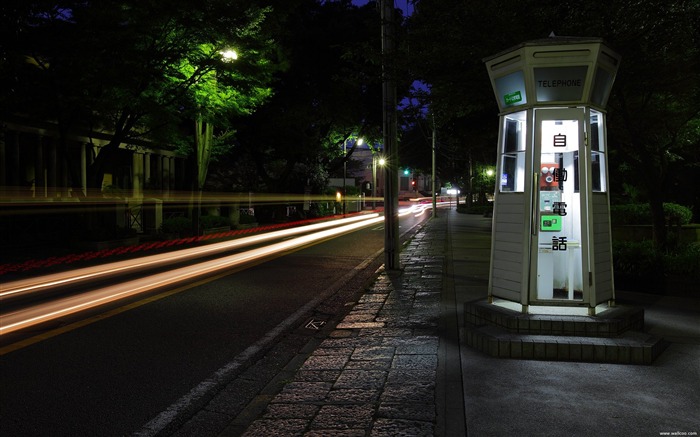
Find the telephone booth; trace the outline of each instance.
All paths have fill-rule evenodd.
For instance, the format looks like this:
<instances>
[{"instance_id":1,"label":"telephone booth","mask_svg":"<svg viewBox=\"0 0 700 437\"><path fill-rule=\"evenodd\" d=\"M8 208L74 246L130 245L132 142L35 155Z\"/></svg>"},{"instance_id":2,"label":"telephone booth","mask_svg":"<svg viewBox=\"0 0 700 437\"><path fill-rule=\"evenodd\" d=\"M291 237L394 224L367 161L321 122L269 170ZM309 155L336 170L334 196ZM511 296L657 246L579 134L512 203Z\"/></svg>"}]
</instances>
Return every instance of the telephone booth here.
<instances>
[{"instance_id":1,"label":"telephone booth","mask_svg":"<svg viewBox=\"0 0 700 437\"><path fill-rule=\"evenodd\" d=\"M523 312L528 312L529 305L587 307L589 315L594 315L597 304L614 301L614 293L609 205L609 187L613 182L608 175L605 108L620 60L618 55L597 38L550 37L546 39L527 42L489 58L485 62L500 109L495 200L494 205L489 300L495 297L522 304Z\"/></svg>"}]
</instances>

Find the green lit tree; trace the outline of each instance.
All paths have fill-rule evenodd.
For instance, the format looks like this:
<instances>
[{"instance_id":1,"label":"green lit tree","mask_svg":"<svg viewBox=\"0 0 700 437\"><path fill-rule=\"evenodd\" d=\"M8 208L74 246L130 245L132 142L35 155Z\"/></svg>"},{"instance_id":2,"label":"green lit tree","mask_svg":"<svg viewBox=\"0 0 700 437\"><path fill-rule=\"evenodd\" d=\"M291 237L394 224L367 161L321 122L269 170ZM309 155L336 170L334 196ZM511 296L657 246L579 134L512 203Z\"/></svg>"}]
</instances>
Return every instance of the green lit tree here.
<instances>
[{"instance_id":1,"label":"green lit tree","mask_svg":"<svg viewBox=\"0 0 700 437\"><path fill-rule=\"evenodd\" d=\"M109 170L121 143L138 144L145 140L163 145L174 144L192 149L192 133L182 127L199 113L206 124L214 121L226 131L227 125L220 121L235 113L248 113L269 93L265 84L269 77L273 45L269 38L260 32L260 26L270 9L258 7L256 0L205 0L195 3L179 0L169 2L104 0L98 3L77 1L29 2L11 0L3 5L7 14L3 17L9 28L5 34L4 57L8 61L0 71L14 86L2 96L10 108L32 117L57 121L62 135L61 147L66 147L66 135L77 130L105 131L111 134L110 142L101 148L87 168L88 188L92 194L99 194L104 173ZM235 70L222 67L219 50L234 46L241 56ZM206 97L208 78L213 74L218 82L215 92ZM74 185L80 182L79 169L72 166L70 179ZM200 110L199 102L209 104L206 110Z\"/></svg>"}]
</instances>

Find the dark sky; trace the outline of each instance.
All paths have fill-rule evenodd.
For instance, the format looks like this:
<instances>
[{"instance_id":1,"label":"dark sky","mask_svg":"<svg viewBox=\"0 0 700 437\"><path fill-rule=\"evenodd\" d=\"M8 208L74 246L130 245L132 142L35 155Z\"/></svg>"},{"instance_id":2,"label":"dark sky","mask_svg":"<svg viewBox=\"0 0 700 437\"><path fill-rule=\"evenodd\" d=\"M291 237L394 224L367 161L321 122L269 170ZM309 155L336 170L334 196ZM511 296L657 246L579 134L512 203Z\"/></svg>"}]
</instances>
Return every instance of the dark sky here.
<instances>
[{"instance_id":1,"label":"dark sky","mask_svg":"<svg viewBox=\"0 0 700 437\"><path fill-rule=\"evenodd\" d=\"M399 8L403 10L405 15L407 15L414 10L413 0L394 0L395 7ZM352 0L352 3L358 6L362 6L368 3L371 0Z\"/></svg>"}]
</instances>

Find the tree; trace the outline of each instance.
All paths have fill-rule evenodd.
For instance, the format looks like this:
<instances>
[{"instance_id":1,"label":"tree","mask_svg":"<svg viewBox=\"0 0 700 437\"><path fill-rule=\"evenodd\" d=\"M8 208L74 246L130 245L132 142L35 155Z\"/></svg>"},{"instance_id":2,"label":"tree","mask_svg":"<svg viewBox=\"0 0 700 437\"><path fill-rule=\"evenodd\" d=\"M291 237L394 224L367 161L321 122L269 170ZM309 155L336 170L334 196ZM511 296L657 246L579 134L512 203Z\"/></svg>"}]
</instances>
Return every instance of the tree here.
<instances>
[{"instance_id":1,"label":"tree","mask_svg":"<svg viewBox=\"0 0 700 437\"><path fill-rule=\"evenodd\" d=\"M34 2L24 8L21 2L12 2L14 17L11 49L4 55L14 62L2 72L17 85L6 97L16 110L20 108L33 117L57 121L65 143L65 133L79 129L110 132L111 139L94 158L88 169L88 187L91 192L100 192L103 177L120 145L145 139L183 145L189 141L181 129L184 120L190 119L197 110L197 93L201 91L201 80L221 65L218 52L226 46L235 46L244 60L236 64L237 74L230 73L219 79L218 89L236 86L235 91L220 109L223 115L232 110L244 113L256 104L269 67L270 44L257 31L268 10L259 8L254 0L205 0L195 4L180 0L170 2L105 0L98 3L76 1ZM74 185L81 181L74 167L71 179ZM29 56L33 64L22 63L23 56ZM187 72L182 71L184 64L192 68Z\"/></svg>"},{"instance_id":2,"label":"tree","mask_svg":"<svg viewBox=\"0 0 700 437\"><path fill-rule=\"evenodd\" d=\"M522 42L545 37L553 31L558 35L601 37L622 55L622 62L609 104L608 130L612 165L617 161L622 163L610 171L618 180L623 179L638 187L653 210L654 237L657 247L664 247L666 243L663 202L673 198L668 189L674 178L697 165L698 123L699 118L697 102L700 97L700 52L697 45L700 35L700 4L697 0L649 1L627 0L615 2L596 0L583 3L571 1L500 0L496 2L461 2L457 0L419 0L411 24L413 53L421 62L414 62L415 78L427 82L430 92L424 97L438 116L440 137L467 155L483 153L493 162L497 129L495 118L497 109L482 59Z\"/></svg>"},{"instance_id":3,"label":"tree","mask_svg":"<svg viewBox=\"0 0 700 437\"><path fill-rule=\"evenodd\" d=\"M239 132L239 151L235 158L254 162L259 183L255 189L272 192L301 192L309 185L314 193L319 193L326 185L328 176L342 167L345 159L349 163L352 158L354 141L348 141L347 156L343 156L343 143L349 139L362 136L368 144L381 137L381 92L379 14L375 5L371 3L363 7L353 6L350 1L321 2L316 0L306 0L275 5L275 12L268 23L270 33L275 35L280 44L280 60L287 67L276 74L275 93L267 104L249 118Z\"/></svg>"}]
</instances>

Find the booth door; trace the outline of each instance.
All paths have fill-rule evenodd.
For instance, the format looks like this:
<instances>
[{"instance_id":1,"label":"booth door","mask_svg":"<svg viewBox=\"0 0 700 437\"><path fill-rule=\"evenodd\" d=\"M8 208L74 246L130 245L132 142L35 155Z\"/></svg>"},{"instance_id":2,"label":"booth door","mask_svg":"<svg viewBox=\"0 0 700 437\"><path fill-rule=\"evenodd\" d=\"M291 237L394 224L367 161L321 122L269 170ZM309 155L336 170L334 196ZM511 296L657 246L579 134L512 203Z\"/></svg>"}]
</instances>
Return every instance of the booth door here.
<instances>
[{"instance_id":1,"label":"booth door","mask_svg":"<svg viewBox=\"0 0 700 437\"><path fill-rule=\"evenodd\" d=\"M586 255L587 245L583 240L585 236L582 232L582 217L586 215L580 188L585 192L585 184L579 184L580 168L585 168L580 157L585 153L584 142L584 108L561 108L556 109L535 109L535 129L532 190L533 210L531 227L531 253L530 292L532 301L550 301L554 303L579 305L586 301L588 292L584 288L584 261L588 272Z\"/></svg>"}]
</instances>

